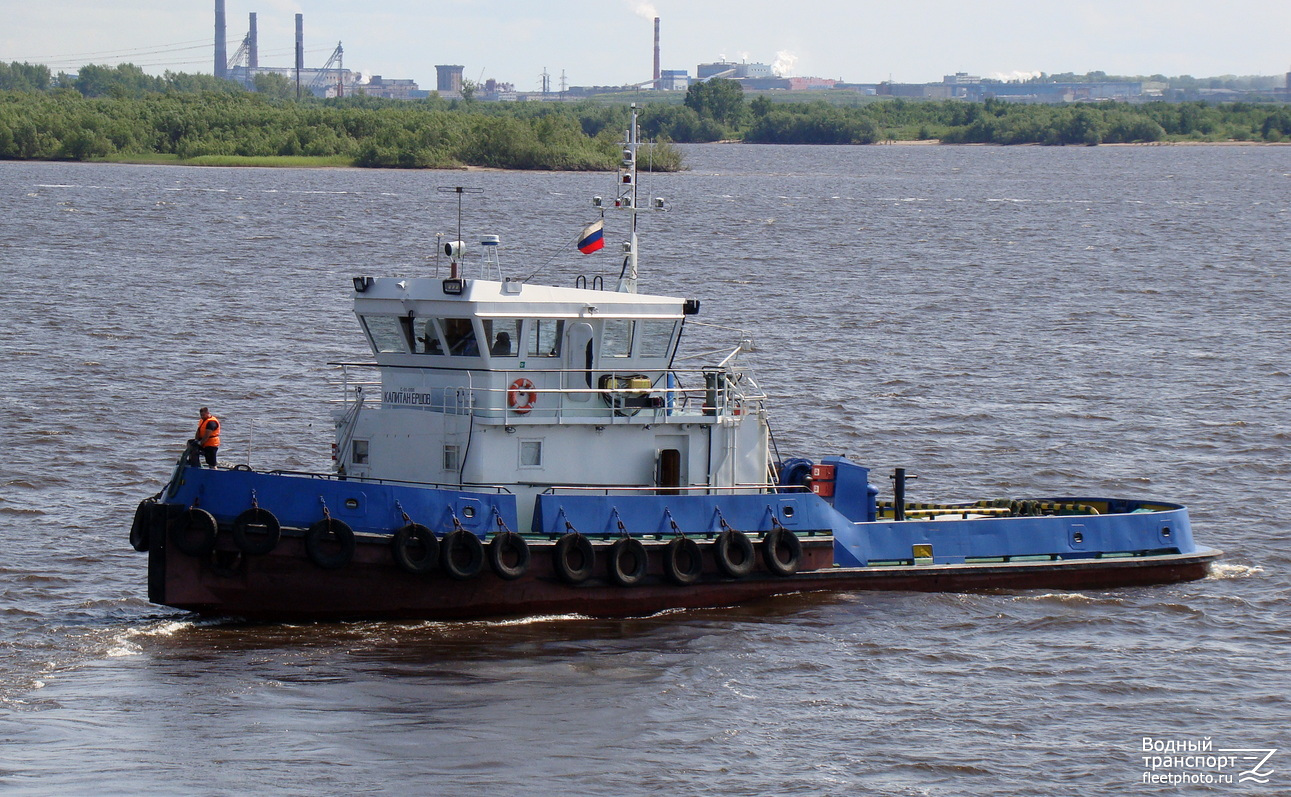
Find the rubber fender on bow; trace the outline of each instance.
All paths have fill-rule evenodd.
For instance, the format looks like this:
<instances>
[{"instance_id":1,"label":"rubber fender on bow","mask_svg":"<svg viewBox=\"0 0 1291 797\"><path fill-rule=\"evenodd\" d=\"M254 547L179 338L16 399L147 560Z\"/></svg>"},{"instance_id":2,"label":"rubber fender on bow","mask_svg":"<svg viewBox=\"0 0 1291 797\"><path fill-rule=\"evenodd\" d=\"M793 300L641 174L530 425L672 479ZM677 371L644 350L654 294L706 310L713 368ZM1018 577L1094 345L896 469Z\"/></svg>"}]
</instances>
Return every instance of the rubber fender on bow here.
<instances>
[{"instance_id":1,"label":"rubber fender on bow","mask_svg":"<svg viewBox=\"0 0 1291 797\"><path fill-rule=\"evenodd\" d=\"M718 566L730 578L741 578L750 574L753 570L756 562L752 543L744 533L729 528L718 534L713 544L714 555Z\"/></svg>"},{"instance_id":2,"label":"rubber fender on bow","mask_svg":"<svg viewBox=\"0 0 1291 797\"><path fill-rule=\"evenodd\" d=\"M422 574L430 572L438 565L440 554L440 542L428 527L415 523L409 523L396 530L391 541L391 551L396 564L404 571L414 574Z\"/></svg>"},{"instance_id":3,"label":"rubber fender on bow","mask_svg":"<svg viewBox=\"0 0 1291 797\"><path fill-rule=\"evenodd\" d=\"M194 507L186 510L175 518L170 525L170 540L181 552L194 557L206 556L214 550L218 527L216 519L207 511Z\"/></svg>"},{"instance_id":4,"label":"rubber fender on bow","mask_svg":"<svg viewBox=\"0 0 1291 797\"><path fill-rule=\"evenodd\" d=\"M483 545L478 537L461 527L447 534L442 540L440 548L441 556L441 566L449 576L456 580L466 580L476 577L483 569L485 554Z\"/></svg>"},{"instance_id":5,"label":"rubber fender on bow","mask_svg":"<svg viewBox=\"0 0 1291 797\"><path fill-rule=\"evenodd\" d=\"M274 550L280 540L281 530L279 520L268 510L257 507L252 507L239 514L232 524L232 534L235 545L246 555L265 555Z\"/></svg>"},{"instance_id":6,"label":"rubber fender on bow","mask_svg":"<svg viewBox=\"0 0 1291 797\"><path fill-rule=\"evenodd\" d=\"M637 584L645 576L648 565L648 557L644 546L640 541L630 537L621 537L610 547L608 567L608 573L612 582L625 587Z\"/></svg>"},{"instance_id":7,"label":"rubber fender on bow","mask_svg":"<svg viewBox=\"0 0 1291 797\"><path fill-rule=\"evenodd\" d=\"M595 564L595 553L590 540L579 532L572 531L566 533L558 540L554 550L554 566L561 578L569 584L578 584L587 580L592 574Z\"/></svg>"},{"instance_id":8,"label":"rubber fender on bow","mask_svg":"<svg viewBox=\"0 0 1291 797\"><path fill-rule=\"evenodd\" d=\"M765 535L761 543L763 558L768 571L778 576L789 576L797 572L801 563L802 553L802 544L796 535L784 528L774 528Z\"/></svg>"},{"instance_id":9,"label":"rubber fender on bow","mask_svg":"<svg viewBox=\"0 0 1291 797\"><path fill-rule=\"evenodd\" d=\"M138 552L148 552L150 531L152 524L154 501L150 500L144 500L139 505L134 516L129 536L131 546Z\"/></svg>"},{"instance_id":10,"label":"rubber fender on bow","mask_svg":"<svg viewBox=\"0 0 1291 797\"><path fill-rule=\"evenodd\" d=\"M503 579L512 580L520 577L527 571L530 561L530 550L526 541L520 534L510 531L502 531L494 536L488 546L488 557L490 565L494 572Z\"/></svg>"},{"instance_id":11,"label":"rubber fender on bow","mask_svg":"<svg viewBox=\"0 0 1291 797\"><path fill-rule=\"evenodd\" d=\"M330 517L325 517L309 527L304 537L305 548L308 556L313 563L323 569L339 569L349 564L355 551L356 541L352 529L343 521Z\"/></svg>"},{"instance_id":12,"label":"rubber fender on bow","mask_svg":"<svg viewBox=\"0 0 1291 797\"><path fill-rule=\"evenodd\" d=\"M702 552L697 542L687 537L676 537L665 547L663 563L664 573L668 580L680 586L695 584L700 578L703 567Z\"/></svg>"}]
</instances>

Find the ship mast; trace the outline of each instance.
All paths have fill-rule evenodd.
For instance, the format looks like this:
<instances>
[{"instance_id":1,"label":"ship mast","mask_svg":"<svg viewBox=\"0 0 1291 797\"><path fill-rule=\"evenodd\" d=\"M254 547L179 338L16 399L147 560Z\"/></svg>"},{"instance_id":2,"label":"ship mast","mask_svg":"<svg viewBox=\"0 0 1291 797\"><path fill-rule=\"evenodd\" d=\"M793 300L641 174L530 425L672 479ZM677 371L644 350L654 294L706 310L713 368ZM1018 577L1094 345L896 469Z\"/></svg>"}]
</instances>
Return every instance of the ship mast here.
<instances>
[{"instance_id":1,"label":"ship mast","mask_svg":"<svg viewBox=\"0 0 1291 797\"><path fill-rule=\"evenodd\" d=\"M631 219L629 239L623 243L624 260L616 288L616 292L637 293L638 269L638 214L642 209L639 204L637 186L637 152L639 144L638 125L638 107L635 103L631 105L631 125L625 135L624 147L617 175L617 191L612 207L627 212ZM668 209L663 197L656 197L649 205L654 210L663 211ZM602 197L596 195L592 202L593 206L601 211L602 221L605 213Z\"/></svg>"},{"instance_id":2,"label":"ship mast","mask_svg":"<svg viewBox=\"0 0 1291 797\"><path fill-rule=\"evenodd\" d=\"M631 126L627 132L623 154L618 173L618 192L614 207L626 210L631 218L630 238L624 245L625 257L623 266L616 289L618 292L637 293L638 263L637 216L639 209L637 201L637 164L636 157L638 145L638 107L634 102L631 106Z\"/></svg>"}]
</instances>

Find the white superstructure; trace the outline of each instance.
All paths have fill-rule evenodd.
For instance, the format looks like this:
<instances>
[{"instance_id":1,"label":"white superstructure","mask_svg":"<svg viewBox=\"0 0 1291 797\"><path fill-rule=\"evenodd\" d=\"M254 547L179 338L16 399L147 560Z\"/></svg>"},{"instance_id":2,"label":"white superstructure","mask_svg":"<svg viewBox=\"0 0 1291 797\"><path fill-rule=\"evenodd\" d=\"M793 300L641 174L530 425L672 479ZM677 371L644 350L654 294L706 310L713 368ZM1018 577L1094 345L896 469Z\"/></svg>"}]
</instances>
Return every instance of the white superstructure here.
<instances>
[{"instance_id":1,"label":"white superstructure","mask_svg":"<svg viewBox=\"0 0 1291 797\"><path fill-rule=\"evenodd\" d=\"M634 223L618 291L562 287L460 277L437 278L355 278L355 311L373 348L380 379L364 381L354 365L346 365L346 400L337 414L337 470L349 477L505 489L518 495L521 526L527 528L534 494L553 489L629 489L659 491L736 487L765 488L769 479L769 436L762 393L736 362L747 344L741 343L719 363L689 370L674 367L685 319L698 312L698 301L635 293L636 247L635 135L630 132L613 207L630 211ZM484 237L485 262L496 264L497 237ZM461 243L448 244L448 254L460 257Z\"/></svg>"}]
</instances>

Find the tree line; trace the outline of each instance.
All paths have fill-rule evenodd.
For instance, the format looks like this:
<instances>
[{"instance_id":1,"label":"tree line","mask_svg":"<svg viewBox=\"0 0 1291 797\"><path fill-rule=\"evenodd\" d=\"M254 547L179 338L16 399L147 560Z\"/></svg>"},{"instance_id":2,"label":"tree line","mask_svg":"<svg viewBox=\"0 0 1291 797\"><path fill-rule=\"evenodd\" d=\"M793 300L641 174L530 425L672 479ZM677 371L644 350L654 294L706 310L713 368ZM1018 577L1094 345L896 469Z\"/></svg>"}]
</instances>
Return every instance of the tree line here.
<instances>
[{"instance_id":1,"label":"tree line","mask_svg":"<svg viewBox=\"0 0 1291 797\"><path fill-rule=\"evenodd\" d=\"M361 95L337 99L294 99L294 86L282 75L257 75L256 92L209 75L172 73L152 77L133 65L83 67L75 76L53 75L43 66L0 63L0 159L116 159L150 155L189 159L207 156L317 156L373 167L450 168L468 165L518 169L613 170L620 159L619 142L631 116L626 106L589 103L484 103L468 99L385 100ZM948 143L1082 145L1194 140L1291 141L1291 107L1252 103L1103 103L1057 106L1019 104L990 99L982 103L888 99L851 106L815 102L773 101L765 94L748 101L739 82L717 79L690 86L683 104L647 103L640 114L645 138L680 143L740 140L752 143L866 144L889 140L938 140ZM682 168L680 153L666 144L651 152L651 166L660 171Z\"/></svg>"},{"instance_id":2,"label":"tree line","mask_svg":"<svg viewBox=\"0 0 1291 797\"><path fill-rule=\"evenodd\" d=\"M482 103L433 97L410 102L361 96L295 101L294 87L280 75L257 75L257 92L211 76L167 73L162 77L150 76L134 65L83 67L75 77L52 76L45 67L0 63L0 158L87 160L159 155L188 159L210 156L270 157L275 156L341 157L361 167L458 168L466 165L517 169L614 170L621 159L621 139L631 117L627 107L590 107L581 109L546 103ZM680 169L681 155L669 145L653 149L649 163L657 171Z\"/></svg>"},{"instance_id":3,"label":"tree line","mask_svg":"<svg viewBox=\"0 0 1291 797\"><path fill-rule=\"evenodd\" d=\"M676 141L708 141L735 139L757 143L827 144L865 144L891 140L937 140L947 143L1082 145L1176 141L1244 141L1277 142L1291 139L1291 107L1283 104L1241 103L1208 104L1201 102L1136 104L1107 102L1060 105L1033 105L988 98L983 102L886 99L848 107L818 102L773 102L764 93L747 102L737 82L719 79L691 86L683 106L660 107L642 117L650 135L664 135Z\"/></svg>"}]
</instances>

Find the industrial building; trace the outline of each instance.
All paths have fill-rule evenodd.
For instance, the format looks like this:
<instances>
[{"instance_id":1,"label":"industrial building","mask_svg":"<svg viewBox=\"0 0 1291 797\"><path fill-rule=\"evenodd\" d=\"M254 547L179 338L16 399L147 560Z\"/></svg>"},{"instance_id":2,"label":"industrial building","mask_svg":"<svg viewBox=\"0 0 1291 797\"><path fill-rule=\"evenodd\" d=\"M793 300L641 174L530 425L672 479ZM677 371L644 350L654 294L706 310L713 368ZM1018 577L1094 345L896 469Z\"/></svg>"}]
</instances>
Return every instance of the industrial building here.
<instances>
[{"instance_id":1,"label":"industrial building","mask_svg":"<svg viewBox=\"0 0 1291 797\"><path fill-rule=\"evenodd\" d=\"M319 97L339 97L361 92L367 95L397 99L412 99L428 96L412 79L388 79L377 76L363 83L359 74L343 67L343 47L339 41L323 67L312 68L304 66L304 31L302 14L295 14L295 64L290 67L268 67L260 65L257 15L254 11L249 14L248 31L239 47L230 58L227 53L227 32L225 0L215 0L215 52L214 75L239 83L248 88L254 88L255 76L265 74L282 75L298 87L301 95L308 94Z\"/></svg>"},{"instance_id":2,"label":"industrial building","mask_svg":"<svg viewBox=\"0 0 1291 797\"><path fill-rule=\"evenodd\" d=\"M442 95L460 96L463 83L463 75L464 65L436 65L437 77L436 90Z\"/></svg>"}]
</instances>

